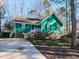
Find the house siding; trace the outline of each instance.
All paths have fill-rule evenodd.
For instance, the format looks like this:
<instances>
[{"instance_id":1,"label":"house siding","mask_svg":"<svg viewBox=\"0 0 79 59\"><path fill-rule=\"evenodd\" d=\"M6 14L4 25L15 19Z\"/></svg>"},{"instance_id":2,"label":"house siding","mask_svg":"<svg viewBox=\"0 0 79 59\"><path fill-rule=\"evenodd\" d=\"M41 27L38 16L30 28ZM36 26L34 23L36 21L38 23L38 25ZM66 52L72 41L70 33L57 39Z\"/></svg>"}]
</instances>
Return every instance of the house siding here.
<instances>
[{"instance_id":1,"label":"house siding","mask_svg":"<svg viewBox=\"0 0 79 59\"><path fill-rule=\"evenodd\" d=\"M60 20L53 14L51 15L47 18L42 21L41 22L39 25L27 24L25 24L25 28L21 26L23 25L21 23L17 24L19 23L15 23L16 29L14 29L18 31L15 32L25 32L26 33L31 31L38 32L51 33L63 33L64 31L64 27ZM17 30L17 29L18 29L19 30Z\"/></svg>"},{"instance_id":2,"label":"house siding","mask_svg":"<svg viewBox=\"0 0 79 59\"><path fill-rule=\"evenodd\" d=\"M57 33L55 34L63 32L64 28L63 29L63 25L57 17L53 14L52 15L42 21L41 26L42 32L47 33ZM47 28L48 26L49 24L49 28ZM62 31L60 30L62 27ZM57 27L58 25L59 27L60 28Z\"/></svg>"},{"instance_id":3,"label":"house siding","mask_svg":"<svg viewBox=\"0 0 79 59\"><path fill-rule=\"evenodd\" d=\"M16 30L15 28L16 32L23 32L20 30L24 30L22 31L26 33L32 31L37 32L41 31L41 26L39 24L38 26L30 24L23 24L17 23L15 24L16 28ZM24 27L24 25L25 25L25 26Z\"/></svg>"}]
</instances>

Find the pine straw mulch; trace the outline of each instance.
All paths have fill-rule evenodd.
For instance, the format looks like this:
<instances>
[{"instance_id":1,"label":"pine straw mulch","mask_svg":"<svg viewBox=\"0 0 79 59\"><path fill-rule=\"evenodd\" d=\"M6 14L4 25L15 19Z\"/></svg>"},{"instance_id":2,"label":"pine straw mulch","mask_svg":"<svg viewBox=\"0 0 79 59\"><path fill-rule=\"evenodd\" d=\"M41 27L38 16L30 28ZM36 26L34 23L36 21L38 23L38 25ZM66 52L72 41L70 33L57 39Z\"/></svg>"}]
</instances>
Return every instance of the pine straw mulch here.
<instances>
[{"instance_id":1,"label":"pine straw mulch","mask_svg":"<svg viewBox=\"0 0 79 59\"><path fill-rule=\"evenodd\" d=\"M36 48L39 49L40 52L48 58L46 59L79 59L79 50L74 50L69 48L71 47L65 46L52 46L40 45L35 45Z\"/></svg>"},{"instance_id":2,"label":"pine straw mulch","mask_svg":"<svg viewBox=\"0 0 79 59\"><path fill-rule=\"evenodd\" d=\"M58 43L57 41L54 43L52 40L47 41L45 40L28 40L31 41L34 46L48 59L79 59L79 45L78 47L77 45L78 49L72 49L70 48L70 44L66 44L68 43L64 44L66 43L62 44L62 45L55 44ZM51 44L52 43L54 44Z\"/></svg>"}]
</instances>

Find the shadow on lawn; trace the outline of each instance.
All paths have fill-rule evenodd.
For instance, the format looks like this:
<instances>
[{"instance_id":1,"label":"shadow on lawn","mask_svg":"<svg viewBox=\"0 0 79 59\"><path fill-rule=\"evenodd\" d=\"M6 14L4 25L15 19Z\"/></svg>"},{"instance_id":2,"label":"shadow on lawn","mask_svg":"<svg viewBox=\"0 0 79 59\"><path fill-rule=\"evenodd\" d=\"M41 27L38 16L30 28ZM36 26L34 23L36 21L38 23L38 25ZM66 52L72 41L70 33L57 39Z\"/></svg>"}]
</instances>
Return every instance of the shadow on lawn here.
<instances>
[{"instance_id":1,"label":"shadow on lawn","mask_svg":"<svg viewBox=\"0 0 79 59\"><path fill-rule=\"evenodd\" d=\"M39 39L39 41L37 37L37 39L28 40L30 41L35 45L37 49L39 49L41 53L43 53L47 58L48 59L79 59L79 46L77 46L78 48L78 50L76 50L70 49L70 46L71 40L70 36L66 36L68 37L62 37L59 39Z\"/></svg>"},{"instance_id":2,"label":"shadow on lawn","mask_svg":"<svg viewBox=\"0 0 79 59\"><path fill-rule=\"evenodd\" d=\"M74 59L79 58L79 54L77 50L70 49L69 47L65 46L46 46L40 45L36 45L36 48L40 50L40 52L44 54L48 59L57 59L55 58L60 59Z\"/></svg>"}]
</instances>

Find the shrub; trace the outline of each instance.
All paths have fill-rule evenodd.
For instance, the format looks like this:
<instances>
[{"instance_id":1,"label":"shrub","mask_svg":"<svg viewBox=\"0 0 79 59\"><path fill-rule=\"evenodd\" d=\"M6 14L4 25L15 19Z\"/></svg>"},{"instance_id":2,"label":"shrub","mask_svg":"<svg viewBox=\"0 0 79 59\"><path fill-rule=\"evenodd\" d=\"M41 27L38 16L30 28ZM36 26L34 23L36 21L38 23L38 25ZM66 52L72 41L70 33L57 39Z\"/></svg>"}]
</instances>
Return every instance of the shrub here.
<instances>
[{"instance_id":1,"label":"shrub","mask_svg":"<svg viewBox=\"0 0 79 59\"><path fill-rule=\"evenodd\" d=\"M41 40L39 39L43 40L47 38L46 37L49 35L46 33L36 32L38 33L34 34L34 39L37 40Z\"/></svg>"},{"instance_id":2,"label":"shrub","mask_svg":"<svg viewBox=\"0 0 79 59\"><path fill-rule=\"evenodd\" d=\"M1 37L4 38L9 38L10 33L8 32L2 32Z\"/></svg>"},{"instance_id":3,"label":"shrub","mask_svg":"<svg viewBox=\"0 0 79 59\"><path fill-rule=\"evenodd\" d=\"M79 35L77 37L79 40Z\"/></svg>"},{"instance_id":4,"label":"shrub","mask_svg":"<svg viewBox=\"0 0 79 59\"><path fill-rule=\"evenodd\" d=\"M64 36L67 37L71 38L72 37L72 33L70 33Z\"/></svg>"},{"instance_id":5,"label":"shrub","mask_svg":"<svg viewBox=\"0 0 79 59\"><path fill-rule=\"evenodd\" d=\"M39 40L46 39L46 38L48 34L47 33L35 32L29 32L31 33L27 33L26 38L30 39Z\"/></svg>"},{"instance_id":6,"label":"shrub","mask_svg":"<svg viewBox=\"0 0 79 59\"><path fill-rule=\"evenodd\" d=\"M71 38L67 37L61 37L59 40L59 42L64 43L70 43L71 42Z\"/></svg>"},{"instance_id":7,"label":"shrub","mask_svg":"<svg viewBox=\"0 0 79 59\"><path fill-rule=\"evenodd\" d=\"M2 38L2 33L0 33L0 38Z\"/></svg>"},{"instance_id":8,"label":"shrub","mask_svg":"<svg viewBox=\"0 0 79 59\"><path fill-rule=\"evenodd\" d=\"M30 33L26 33L25 36L26 39L34 39L34 35L37 33L34 32L28 32Z\"/></svg>"}]
</instances>

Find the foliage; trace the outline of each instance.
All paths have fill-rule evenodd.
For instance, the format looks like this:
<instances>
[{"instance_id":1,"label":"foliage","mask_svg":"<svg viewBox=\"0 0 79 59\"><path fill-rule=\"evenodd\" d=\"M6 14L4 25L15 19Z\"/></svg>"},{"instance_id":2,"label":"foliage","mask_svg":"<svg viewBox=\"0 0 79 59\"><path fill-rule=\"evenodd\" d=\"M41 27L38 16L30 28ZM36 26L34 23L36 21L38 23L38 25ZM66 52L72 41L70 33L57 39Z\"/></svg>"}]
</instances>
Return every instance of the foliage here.
<instances>
[{"instance_id":1,"label":"foliage","mask_svg":"<svg viewBox=\"0 0 79 59\"><path fill-rule=\"evenodd\" d=\"M46 39L46 38L48 34L47 33L35 32L29 32L31 33L27 33L27 35L26 35L28 39L32 39L37 40L38 38L38 40L42 39L40 40Z\"/></svg>"},{"instance_id":2,"label":"foliage","mask_svg":"<svg viewBox=\"0 0 79 59\"><path fill-rule=\"evenodd\" d=\"M64 17L66 17L66 8L64 7L59 7L61 8L57 9L57 13L60 17L60 15Z\"/></svg>"},{"instance_id":3,"label":"foliage","mask_svg":"<svg viewBox=\"0 0 79 59\"><path fill-rule=\"evenodd\" d=\"M77 35L78 40L79 39L79 35Z\"/></svg>"},{"instance_id":4,"label":"foliage","mask_svg":"<svg viewBox=\"0 0 79 59\"><path fill-rule=\"evenodd\" d=\"M52 13L53 11L50 3L49 0L35 0L34 4L32 5L33 9L31 9L28 13L32 18L32 16L42 19L48 16L49 16L50 12ZM31 1L30 0L30 2L31 2ZM49 9L49 7L50 7L50 8Z\"/></svg>"},{"instance_id":5,"label":"foliage","mask_svg":"<svg viewBox=\"0 0 79 59\"><path fill-rule=\"evenodd\" d=\"M55 46L64 45L66 42L66 45L70 44L71 40L71 38L67 37L64 36L58 39L49 39L51 38L48 39L44 38L40 35L35 35L35 38L30 40L33 44L46 45L51 46L55 45L53 46L57 45Z\"/></svg>"},{"instance_id":6,"label":"foliage","mask_svg":"<svg viewBox=\"0 0 79 59\"><path fill-rule=\"evenodd\" d=\"M34 32L35 33L31 32L30 32L28 36L28 38L31 42L32 40L32 43L36 44L49 45L49 46L56 45L62 45L59 43L64 43L62 44L66 43L70 43L71 41L71 33L58 39L52 38L46 38L50 35L46 33L36 32L38 33Z\"/></svg>"},{"instance_id":7,"label":"foliage","mask_svg":"<svg viewBox=\"0 0 79 59\"><path fill-rule=\"evenodd\" d=\"M65 37L70 38L72 37L72 33L68 33L70 34L65 35ZM79 40L79 34L78 32L77 37Z\"/></svg>"},{"instance_id":8,"label":"foliage","mask_svg":"<svg viewBox=\"0 0 79 59\"><path fill-rule=\"evenodd\" d=\"M2 32L1 34L1 38L9 38L10 33L8 32Z\"/></svg>"},{"instance_id":9,"label":"foliage","mask_svg":"<svg viewBox=\"0 0 79 59\"><path fill-rule=\"evenodd\" d=\"M5 28L9 30L12 30L12 25L10 20L9 22L5 23Z\"/></svg>"},{"instance_id":10,"label":"foliage","mask_svg":"<svg viewBox=\"0 0 79 59\"><path fill-rule=\"evenodd\" d=\"M62 39L62 36L59 40L59 42L64 43L70 43L71 42L71 38L67 37L63 37Z\"/></svg>"},{"instance_id":11,"label":"foliage","mask_svg":"<svg viewBox=\"0 0 79 59\"><path fill-rule=\"evenodd\" d=\"M63 39L59 40L61 39L44 39L46 40L42 39L44 40L32 40L30 41L34 44L46 45L50 46L54 46L57 45L55 46L64 45L66 42L66 45L70 43L69 42L68 40L66 41Z\"/></svg>"},{"instance_id":12,"label":"foliage","mask_svg":"<svg viewBox=\"0 0 79 59\"><path fill-rule=\"evenodd\" d=\"M64 36L67 37L71 38L72 37L72 33L70 33Z\"/></svg>"},{"instance_id":13,"label":"foliage","mask_svg":"<svg viewBox=\"0 0 79 59\"><path fill-rule=\"evenodd\" d=\"M0 33L0 38L2 38L2 33Z\"/></svg>"},{"instance_id":14,"label":"foliage","mask_svg":"<svg viewBox=\"0 0 79 59\"><path fill-rule=\"evenodd\" d=\"M34 17L41 18L42 17L44 13L41 14L42 11L45 7L42 1L40 0L35 0L34 4L32 5L33 9L31 9L28 13L31 17L34 16ZM31 4L33 3L31 2L30 0Z\"/></svg>"},{"instance_id":15,"label":"foliage","mask_svg":"<svg viewBox=\"0 0 79 59\"><path fill-rule=\"evenodd\" d=\"M41 40L46 39L46 38L48 34L46 33L37 32L34 36L34 39L36 39L40 40L41 38Z\"/></svg>"}]
</instances>

